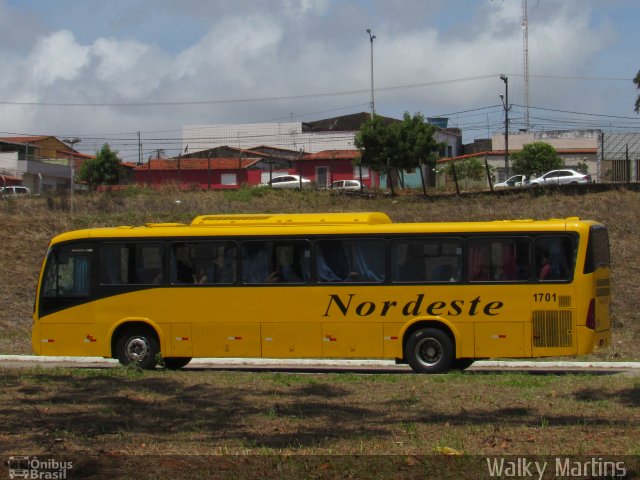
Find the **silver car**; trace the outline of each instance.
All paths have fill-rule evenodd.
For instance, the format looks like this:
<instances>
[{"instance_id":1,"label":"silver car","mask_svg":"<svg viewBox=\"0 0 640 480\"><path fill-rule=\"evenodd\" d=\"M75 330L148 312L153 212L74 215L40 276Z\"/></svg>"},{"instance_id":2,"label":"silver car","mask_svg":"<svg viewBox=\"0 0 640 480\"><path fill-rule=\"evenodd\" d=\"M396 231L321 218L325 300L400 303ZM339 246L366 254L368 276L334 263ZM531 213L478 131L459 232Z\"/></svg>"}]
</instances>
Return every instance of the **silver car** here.
<instances>
[{"instance_id":1,"label":"silver car","mask_svg":"<svg viewBox=\"0 0 640 480\"><path fill-rule=\"evenodd\" d=\"M281 188L294 189L302 187L304 188L310 186L311 182L309 179L304 178L304 176L301 180L299 175L280 175L272 178L270 182L267 184L273 188Z\"/></svg>"},{"instance_id":2,"label":"silver car","mask_svg":"<svg viewBox=\"0 0 640 480\"><path fill-rule=\"evenodd\" d=\"M329 188L335 190L361 190L362 188L361 184L359 180L337 180L331 183Z\"/></svg>"},{"instance_id":3,"label":"silver car","mask_svg":"<svg viewBox=\"0 0 640 480\"><path fill-rule=\"evenodd\" d=\"M529 181L525 175L515 175L505 180L507 181L497 183L493 185L494 189L521 188L525 188L529 185Z\"/></svg>"},{"instance_id":4,"label":"silver car","mask_svg":"<svg viewBox=\"0 0 640 480\"><path fill-rule=\"evenodd\" d=\"M12 197L26 195L30 195L31 191L28 187L20 186L6 186L4 187L0 187L0 197Z\"/></svg>"},{"instance_id":5,"label":"silver car","mask_svg":"<svg viewBox=\"0 0 640 480\"><path fill-rule=\"evenodd\" d=\"M560 169L558 170L552 170L537 178L530 180L529 185L533 187L552 185L580 184L591 183L591 175L582 173L569 169Z\"/></svg>"}]
</instances>

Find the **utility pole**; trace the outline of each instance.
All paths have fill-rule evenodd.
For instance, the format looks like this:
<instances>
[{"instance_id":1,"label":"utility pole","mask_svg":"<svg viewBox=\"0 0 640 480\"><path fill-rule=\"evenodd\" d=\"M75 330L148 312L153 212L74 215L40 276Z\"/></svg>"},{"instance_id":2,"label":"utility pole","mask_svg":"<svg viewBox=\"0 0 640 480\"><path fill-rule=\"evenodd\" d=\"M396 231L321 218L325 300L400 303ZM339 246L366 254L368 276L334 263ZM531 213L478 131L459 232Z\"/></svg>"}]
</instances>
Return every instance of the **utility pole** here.
<instances>
[{"instance_id":1,"label":"utility pole","mask_svg":"<svg viewBox=\"0 0 640 480\"><path fill-rule=\"evenodd\" d=\"M505 114L505 129L504 133L505 141L505 155L504 159L505 167L505 181L509 176L509 162L508 158L509 154L509 111L510 109L508 99L508 77L501 73L500 78L505 84L505 95L499 94L502 101Z\"/></svg>"},{"instance_id":2,"label":"utility pole","mask_svg":"<svg viewBox=\"0 0 640 480\"><path fill-rule=\"evenodd\" d=\"M530 97L529 92L529 71L528 48L528 9L527 0L522 0L522 21L523 43L523 64L525 107L525 116L524 127L526 132L528 132L530 127L529 108Z\"/></svg>"},{"instance_id":3,"label":"utility pole","mask_svg":"<svg viewBox=\"0 0 640 480\"><path fill-rule=\"evenodd\" d=\"M371 33L371 29L367 29L366 32L368 33L370 40L370 72L371 94L370 108L371 112L371 120L373 120L375 114L374 91L374 86L373 53L373 40L377 37Z\"/></svg>"},{"instance_id":4,"label":"utility pole","mask_svg":"<svg viewBox=\"0 0 640 480\"><path fill-rule=\"evenodd\" d=\"M74 186L74 145L82 141L78 138L74 137L75 138L67 138L62 140L62 142L68 144L71 150L71 154L69 163L70 169L70 212L73 216Z\"/></svg>"}]
</instances>

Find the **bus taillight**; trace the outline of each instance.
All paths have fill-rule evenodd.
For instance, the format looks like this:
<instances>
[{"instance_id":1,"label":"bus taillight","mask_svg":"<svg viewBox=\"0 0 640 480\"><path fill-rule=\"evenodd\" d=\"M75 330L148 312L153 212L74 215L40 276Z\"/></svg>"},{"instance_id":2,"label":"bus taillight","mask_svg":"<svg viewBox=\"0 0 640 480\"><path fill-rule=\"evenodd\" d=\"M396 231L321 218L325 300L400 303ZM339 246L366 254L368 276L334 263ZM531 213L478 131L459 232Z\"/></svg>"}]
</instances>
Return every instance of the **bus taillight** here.
<instances>
[{"instance_id":1,"label":"bus taillight","mask_svg":"<svg viewBox=\"0 0 640 480\"><path fill-rule=\"evenodd\" d=\"M591 299L588 310L586 321L586 326L591 329L595 330L596 326L595 309L595 299Z\"/></svg>"}]
</instances>

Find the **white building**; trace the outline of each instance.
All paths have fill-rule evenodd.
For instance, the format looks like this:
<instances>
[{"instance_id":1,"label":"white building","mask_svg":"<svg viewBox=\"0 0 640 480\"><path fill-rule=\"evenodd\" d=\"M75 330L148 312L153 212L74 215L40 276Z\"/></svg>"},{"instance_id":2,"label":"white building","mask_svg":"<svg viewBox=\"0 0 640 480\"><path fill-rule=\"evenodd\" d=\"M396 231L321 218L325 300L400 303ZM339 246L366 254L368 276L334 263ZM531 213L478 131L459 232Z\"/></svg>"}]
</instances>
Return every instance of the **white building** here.
<instances>
[{"instance_id":1,"label":"white building","mask_svg":"<svg viewBox=\"0 0 640 480\"><path fill-rule=\"evenodd\" d=\"M224 146L230 146L245 149L261 146L267 146L309 153L315 153L326 150L355 150L353 143L356 131L348 131L303 132L303 123L299 122L282 123L225 124L203 125L192 125L183 127L183 151L191 152Z\"/></svg>"},{"instance_id":2,"label":"white building","mask_svg":"<svg viewBox=\"0 0 640 480\"><path fill-rule=\"evenodd\" d=\"M370 118L370 113L362 112L353 114L305 123L299 122L236 124L191 125L183 127L183 139L182 152L189 153L224 146L246 149L263 146L267 146L309 153L316 153L329 150L355 150L354 139L361 125ZM435 136L436 141L445 144L439 155L451 157L460 155L462 151L461 133L458 129L442 128L438 126ZM399 122L400 120L382 116L384 122Z\"/></svg>"}]
</instances>

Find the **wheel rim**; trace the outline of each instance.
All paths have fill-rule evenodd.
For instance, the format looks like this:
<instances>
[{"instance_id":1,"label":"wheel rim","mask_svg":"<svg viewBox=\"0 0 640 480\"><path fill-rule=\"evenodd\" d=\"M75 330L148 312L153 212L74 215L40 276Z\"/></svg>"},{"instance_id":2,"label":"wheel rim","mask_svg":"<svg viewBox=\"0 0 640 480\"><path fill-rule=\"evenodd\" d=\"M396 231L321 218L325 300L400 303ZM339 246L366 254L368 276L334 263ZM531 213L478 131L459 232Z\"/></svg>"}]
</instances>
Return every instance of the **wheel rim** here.
<instances>
[{"instance_id":1,"label":"wheel rim","mask_svg":"<svg viewBox=\"0 0 640 480\"><path fill-rule=\"evenodd\" d=\"M150 351L150 347L149 343L146 338L140 337L134 337L129 340L126 345L126 354L129 359L134 362L141 362L148 357Z\"/></svg>"},{"instance_id":2,"label":"wheel rim","mask_svg":"<svg viewBox=\"0 0 640 480\"><path fill-rule=\"evenodd\" d=\"M443 346L439 341L433 338L424 338L417 343L415 349L416 358L420 364L428 367L432 367L438 363L443 357Z\"/></svg>"}]
</instances>

